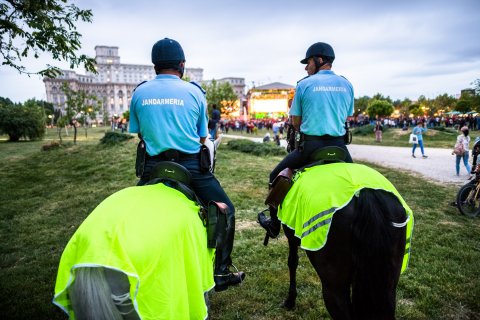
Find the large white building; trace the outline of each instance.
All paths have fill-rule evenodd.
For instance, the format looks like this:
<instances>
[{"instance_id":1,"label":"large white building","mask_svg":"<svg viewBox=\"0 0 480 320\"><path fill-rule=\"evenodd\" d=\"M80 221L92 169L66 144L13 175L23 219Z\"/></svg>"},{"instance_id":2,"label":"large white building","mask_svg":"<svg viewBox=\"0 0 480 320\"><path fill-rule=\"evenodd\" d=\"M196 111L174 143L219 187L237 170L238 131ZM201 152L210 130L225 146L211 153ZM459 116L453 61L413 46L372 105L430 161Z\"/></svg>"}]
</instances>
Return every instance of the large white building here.
<instances>
[{"instance_id":1,"label":"large white building","mask_svg":"<svg viewBox=\"0 0 480 320\"><path fill-rule=\"evenodd\" d=\"M96 58L95 56L97 74L89 72L83 75L70 70L62 70L63 74L54 79L48 78L44 78L46 90L47 101L53 103L56 108L64 109L65 105L65 96L61 89L62 83L67 81L73 90L83 90L88 94L92 94L99 98L102 103L101 109L98 115L98 119L102 119L105 114L110 118L113 116L120 116L129 109L130 102L133 91L138 84L143 81L153 79L155 76L153 65L121 64L118 52L118 47L102 46L95 46ZM203 78L203 69L199 68L186 68L185 73L192 81L202 82Z\"/></svg>"}]
</instances>

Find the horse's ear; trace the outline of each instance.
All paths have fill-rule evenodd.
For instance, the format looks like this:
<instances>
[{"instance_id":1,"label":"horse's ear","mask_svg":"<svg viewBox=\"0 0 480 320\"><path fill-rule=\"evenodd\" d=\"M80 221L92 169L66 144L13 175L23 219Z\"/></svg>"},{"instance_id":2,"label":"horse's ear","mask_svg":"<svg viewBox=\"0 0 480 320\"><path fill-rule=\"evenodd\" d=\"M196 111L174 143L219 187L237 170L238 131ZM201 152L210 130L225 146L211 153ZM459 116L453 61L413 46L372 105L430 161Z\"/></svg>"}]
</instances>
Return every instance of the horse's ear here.
<instances>
[{"instance_id":1,"label":"horse's ear","mask_svg":"<svg viewBox=\"0 0 480 320\"><path fill-rule=\"evenodd\" d=\"M329 147L324 147L312 153L311 157L310 158L311 162L316 162L320 161L324 163L340 162L344 162L346 157L346 151L343 149L337 146L327 146Z\"/></svg>"}]
</instances>

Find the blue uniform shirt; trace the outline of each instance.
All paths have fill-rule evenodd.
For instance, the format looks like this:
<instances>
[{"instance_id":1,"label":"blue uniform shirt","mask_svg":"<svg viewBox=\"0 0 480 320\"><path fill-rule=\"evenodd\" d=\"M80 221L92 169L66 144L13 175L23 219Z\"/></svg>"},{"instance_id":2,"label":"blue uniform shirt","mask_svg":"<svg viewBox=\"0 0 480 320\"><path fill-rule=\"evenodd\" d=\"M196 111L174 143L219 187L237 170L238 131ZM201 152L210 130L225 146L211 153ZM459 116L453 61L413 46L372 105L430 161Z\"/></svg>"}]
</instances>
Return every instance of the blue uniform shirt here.
<instances>
[{"instance_id":1,"label":"blue uniform shirt","mask_svg":"<svg viewBox=\"0 0 480 320\"><path fill-rule=\"evenodd\" d=\"M202 91L194 85L184 81L175 75L161 74L154 79L143 84L136 89L131 100L130 111L130 119L129 132L134 133L140 133L145 141L148 155L154 156L169 149L173 149L190 154L198 153L200 149L200 137L206 137L208 133L208 121L206 100Z\"/></svg>"},{"instance_id":2,"label":"blue uniform shirt","mask_svg":"<svg viewBox=\"0 0 480 320\"><path fill-rule=\"evenodd\" d=\"M304 134L319 136L325 135L336 136L343 136L345 133L344 125L348 116L353 115L354 107L354 94L352 85L349 81L330 70L321 70L318 72L300 81L297 85L295 94L289 114L293 116L298 116L302 117L300 129Z\"/></svg>"}]
</instances>

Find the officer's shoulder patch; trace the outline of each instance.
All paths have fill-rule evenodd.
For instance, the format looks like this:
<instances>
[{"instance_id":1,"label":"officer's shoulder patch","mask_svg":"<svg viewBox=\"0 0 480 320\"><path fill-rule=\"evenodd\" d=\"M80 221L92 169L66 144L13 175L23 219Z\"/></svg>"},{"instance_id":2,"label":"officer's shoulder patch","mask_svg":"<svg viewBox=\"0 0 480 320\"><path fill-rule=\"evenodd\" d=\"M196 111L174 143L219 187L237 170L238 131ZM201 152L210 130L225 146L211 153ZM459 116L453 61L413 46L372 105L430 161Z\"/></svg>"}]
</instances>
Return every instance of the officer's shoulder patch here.
<instances>
[{"instance_id":1,"label":"officer's shoulder patch","mask_svg":"<svg viewBox=\"0 0 480 320\"><path fill-rule=\"evenodd\" d=\"M304 80L305 79L310 77L310 75L307 76L297 81L297 84Z\"/></svg>"},{"instance_id":2,"label":"officer's shoulder patch","mask_svg":"<svg viewBox=\"0 0 480 320\"><path fill-rule=\"evenodd\" d=\"M147 82L147 80L145 80L141 82L135 87L134 91L143 84Z\"/></svg>"},{"instance_id":3,"label":"officer's shoulder patch","mask_svg":"<svg viewBox=\"0 0 480 320\"><path fill-rule=\"evenodd\" d=\"M204 94L206 94L206 92L201 86L201 85L193 81L190 81L189 83L195 86L200 89L200 91Z\"/></svg>"}]
</instances>

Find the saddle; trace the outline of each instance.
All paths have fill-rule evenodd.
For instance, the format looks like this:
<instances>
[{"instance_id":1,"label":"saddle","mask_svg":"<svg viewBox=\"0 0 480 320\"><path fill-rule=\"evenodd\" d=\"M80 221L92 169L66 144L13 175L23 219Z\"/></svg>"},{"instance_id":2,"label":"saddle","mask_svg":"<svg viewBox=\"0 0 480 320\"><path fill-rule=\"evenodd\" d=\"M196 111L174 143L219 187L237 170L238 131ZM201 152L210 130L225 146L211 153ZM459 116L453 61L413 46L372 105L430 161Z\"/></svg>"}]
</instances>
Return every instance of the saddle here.
<instances>
[{"instance_id":1,"label":"saddle","mask_svg":"<svg viewBox=\"0 0 480 320\"><path fill-rule=\"evenodd\" d=\"M287 194L293 184L292 178L294 174L293 170L289 168L286 168L279 173L272 183L269 193L265 201L265 204L276 209L280 206ZM330 146L319 149L312 153L309 164L295 171L302 171L306 168L329 163L344 162L346 155L346 151L340 147L334 146Z\"/></svg>"},{"instance_id":2,"label":"saddle","mask_svg":"<svg viewBox=\"0 0 480 320\"><path fill-rule=\"evenodd\" d=\"M185 167L175 162L169 161L161 161L155 165L151 171L149 181L145 185L150 185L158 183L162 183L183 193L188 199L197 203L200 207L199 216L207 230L207 247L210 248L222 247L226 241L227 231L230 227L227 222L227 217L229 213L229 208L225 203L213 201L209 202L207 207L204 206L191 187L192 175Z\"/></svg>"}]
</instances>

